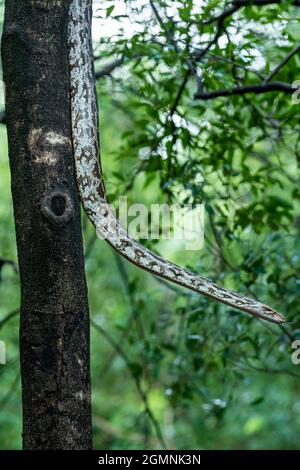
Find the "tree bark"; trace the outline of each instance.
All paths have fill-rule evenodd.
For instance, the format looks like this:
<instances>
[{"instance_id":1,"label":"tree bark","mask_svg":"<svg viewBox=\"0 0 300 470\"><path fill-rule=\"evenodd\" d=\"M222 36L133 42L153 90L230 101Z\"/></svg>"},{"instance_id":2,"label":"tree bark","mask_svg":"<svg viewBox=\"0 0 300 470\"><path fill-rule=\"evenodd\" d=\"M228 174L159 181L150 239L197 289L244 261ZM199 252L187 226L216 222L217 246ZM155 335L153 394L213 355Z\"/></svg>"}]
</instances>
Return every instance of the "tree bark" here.
<instances>
[{"instance_id":1,"label":"tree bark","mask_svg":"<svg viewBox=\"0 0 300 470\"><path fill-rule=\"evenodd\" d=\"M2 43L4 78L6 85L6 116L8 132L12 190L17 240L21 285L20 351L21 357L23 415L23 444L25 449L90 449L91 443L90 379L89 362L89 317L84 266L79 203L74 170L70 115L67 31L69 0L6 0L5 22Z\"/></svg>"}]
</instances>

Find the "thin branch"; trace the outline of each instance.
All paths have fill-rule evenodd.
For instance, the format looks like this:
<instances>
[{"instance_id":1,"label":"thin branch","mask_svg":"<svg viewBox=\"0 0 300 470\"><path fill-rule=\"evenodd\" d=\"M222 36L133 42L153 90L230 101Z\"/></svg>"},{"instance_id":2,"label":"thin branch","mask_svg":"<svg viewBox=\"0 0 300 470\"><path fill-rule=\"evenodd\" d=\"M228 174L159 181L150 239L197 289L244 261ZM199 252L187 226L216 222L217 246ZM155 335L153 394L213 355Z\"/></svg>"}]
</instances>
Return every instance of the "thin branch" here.
<instances>
[{"instance_id":1,"label":"thin branch","mask_svg":"<svg viewBox=\"0 0 300 470\"><path fill-rule=\"evenodd\" d=\"M189 70L187 70L185 74L182 82L179 88L178 92L176 96L173 104L170 110L170 118L172 118L177 109L178 106L181 98L183 94L189 78L191 71Z\"/></svg>"},{"instance_id":2,"label":"thin branch","mask_svg":"<svg viewBox=\"0 0 300 470\"><path fill-rule=\"evenodd\" d=\"M190 62L189 64L189 68L186 72L184 76L184 78L181 85L180 86L173 105L171 106L169 117L172 118L179 104L180 100L185 88L191 73L192 72L194 67ZM177 44L172 35L166 26L157 9L153 0L150 0L150 5L159 24L163 30L164 30L169 41L174 47L177 52L178 50Z\"/></svg>"},{"instance_id":3,"label":"thin branch","mask_svg":"<svg viewBox=\"0 0 300 470\"><path fill-rule=\"evenodd\" d=\"M211 52L209 52L209 56L214 58L218 61L224 62L232 65L237 68L241 68L241 69L246 71L246 72L254 74L262 80L264 80L264 76L258 71L250 68L245 65L232 60L213 53Z\"/></svg>"},{"instance_id":4,"label":"thin branch","mask_svg":"<svg viewBox=\"0 0 300 470\"><path fill-rule=\"evenodd\" d=\"M95 72L95 78L98 79L108 76L110 76L114 70L124 64L124 57L122 57L111 62L105 66L101 69Z\"/></svg>"},{"instance_id":5,"label":"thin branch","mask_svg":"<svg viewBox=\"0 0 300 470\"><path fill-rule=\"evenodd\" d=\"M241 7L233 5L230 7L229 7L222 12L222 13L203 22L204 25L209 25L215 22L220 22L224 23L227 18L235 13L235 12L241 8Z\"/></svg>"},{"instance_id":6,"label":"thin branch","mask_svg":"<svg viewBox=\"0 0 300 470\"><path fill-rule=\"evenodd\" d=\"M149 0L150 5L153 11L155 17L157 21L161 27L164 31L169 41L173 46L176 51L178 51L178 49L176 41L175 41L173 36L167 27L164 21L161 17L157 8L153 0Z\"/></svg>"},{"instance_id":7,"label":"thin branch","mask_svg":"<svg viewBox=\"0 0 300 470\"><path fill-rule=\"evenodd\" d=\"M230 7L226 8L222 13L203 22L203 24L207 25L211 24L215 22L220 22L224 23L227 18L232 15L239 10L244 7L251 6L265 6L275 4L279 4L283 3L282 0L235 0ZM300 6L300 0L293 0L295 1L291 4L295 6Z\"/></svg>"},{"instance_id":8,"label":"thin branch","mask_svg":"<svg viewBox=\"0 0 300 470\"><path fill-rule=\"evenodd\" d=\"M208 92L198 92L194 95L194 99L207 100L213 99L219 97L226 97L235 95L239 95L241 96L250 93L260 94L264 93L277 91L282 92L289 94L293 93L298 89L296 87L284 82L270 82L272 83L267 83L252 85L247 85L239 87L235 87L231 89L222 89L214 91Z\"/></svg>"},{"instance_id":9,"label":"thin branch","mask_svg":"<svg viewBox=\"0 0 300 470\"><path fill-rule=\"evenodd\" d=\"M256 6L265 6L275 4L286 4L286 0L234 0L232 4L239 6L239 7ZM300 6L300 0L294 0L292 3L293 6Z\"/></svg>"},{"instance_id":10,"label":"thin branch","mask_svg":"<svg viewBox=\"0 0 300 470\"><path fill-rule=\"evenodd\" d=\"M196 57L191 57L191 59L187 59L186 62L188 66L188 69L185 74L182 84L181 84L173 105L170 111L170 118L172 118L179 104L182 95L188 82L191 75L193 73L198 83L201 81L199 76L198 76L196 67L194 61L199 59ZM164 31L169 42L174 48L177 53L180 53L177 42L173 35L167 27L156 6L153 0L150 0L150 5L154 13L155 18L160 26ZM207 54L203 51L199 51L200 56L202 53Z\"/></svg>"},{"instance_id":11,"label":"thin branch","mask_svg":"<svg viewBox=\"0 0 300 470\"><path fill-rule=\"evenodd\" d=\"M169 178L171 177L172 163L173 149L177 142L178 138L178 134L176 125L173 118L176 111L178 107L192 72L190 67L186 72L183 79L176 96L167 118L167 122L170 121L172 130L171 129L172 138L171 145L171 149L169 153L167 165L168 177Z\"/></svg>"},{"instance_id":12,"label":"thin branch","mask_svg":"<svg viewBox=\"0 0 300 470\"><path fill-rule=\"evenodd\" d=\"M269 83L274 77L288 62L292 57L300 51L300 45L298 45L290 51L287 55L270 73L267 78L266 78L264 83Z\"/></svg>"},{"instance_id":13,"label":"thin branch","mask_svg":"<svg viewBox=\"0 0 300 470\"><path fill-rule=\"evenodd\" d=\"M120 346L101 326L96 323L91 319L91 323L94 328L104 337L120 356L124 361L129 371L131 376L134 381L138 392L144 404L146 413L147 413L152 423L156 433L158 439L163 449L168 449L164 439L160 426L153 413L149 405L148 398L141 385L139 378L132 372L130 361L124 350Z\"/></svg>"},{"instance_id":14,"label":"thin branch","mask_svg":"<svg viewBox=\"0 0 300 470\"><path fill-rule=\"evenodd\" d=\"M210 41L204 49L198 51L193 54L193 59L196 61L200 61L210 50L213 45L217 44L219 38L224 30L224 19L221 18L217 23L217 29L215 34L211 41Z\"/></svg>"},{"instance_id":15,"label":"thin branch","mask_svg":"<svg viewBox=\"0 0 300 470\"><path fill-rule=\"evenodd\" d=\"M300 375L287 369L277 369L265 367L258 367L246 362L239 361L239 362L235 363L240 367L250 370L269 374L280 375L282 374L290 376L294 378L300 379Z\"/></svg>"}]
</instances>

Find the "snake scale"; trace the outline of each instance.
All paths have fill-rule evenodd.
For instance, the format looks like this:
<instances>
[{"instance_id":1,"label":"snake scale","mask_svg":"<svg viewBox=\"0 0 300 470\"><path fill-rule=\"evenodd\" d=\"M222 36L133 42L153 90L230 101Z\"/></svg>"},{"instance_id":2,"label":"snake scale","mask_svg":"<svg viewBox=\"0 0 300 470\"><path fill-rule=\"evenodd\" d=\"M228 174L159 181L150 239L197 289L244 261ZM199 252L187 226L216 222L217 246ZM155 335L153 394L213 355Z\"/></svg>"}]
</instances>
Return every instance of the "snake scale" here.
<instances>
[{"instance_id":1,"label":"snake scale","mask_svg":"<svg viewBox=\"0 0 300 470\"><path fill-rule=\"evenodd\" d=\"M266 320L276 323L283 323L285 320L283 316L268 306L259 302L230 291L210 281L172 263L158 256L131 238L121 226L108 202L103 179L100 158L98 107L94 69L91 29L92 19L92 0L72 0L70 7L68 33L72 134L74 151L76 178L81 201L86 214L96 229L98 234L105 238L107 242L125 258L137 266L155 275L189 289L217 301Z\"/></svg>"}]
</instances>

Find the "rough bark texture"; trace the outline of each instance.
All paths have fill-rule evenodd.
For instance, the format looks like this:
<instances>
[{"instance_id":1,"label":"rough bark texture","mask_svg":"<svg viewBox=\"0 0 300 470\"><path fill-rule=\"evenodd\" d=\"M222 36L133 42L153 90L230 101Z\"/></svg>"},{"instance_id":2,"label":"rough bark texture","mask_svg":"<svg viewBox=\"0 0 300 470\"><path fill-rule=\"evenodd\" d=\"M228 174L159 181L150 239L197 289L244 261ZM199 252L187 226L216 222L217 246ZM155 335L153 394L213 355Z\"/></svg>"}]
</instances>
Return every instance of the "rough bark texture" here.
<instances>
[{"instance_id":1,"label":"rough bark texture","mask_svg":"<svg viewBox=\"0 0 300 470\"><path fill-rule=\"evenodd\" d=\"M6 92L6 115L8 131L12 186L21 282L21 314L20 337L23 403L23 440L25 449L90 449L91 443L89 348L89 320L81 232L79 203L74 173L70 118L68 54L67 45L67 16L69 1L7 0L2 46L2 54Z\"/></svg>"}]
</instances>

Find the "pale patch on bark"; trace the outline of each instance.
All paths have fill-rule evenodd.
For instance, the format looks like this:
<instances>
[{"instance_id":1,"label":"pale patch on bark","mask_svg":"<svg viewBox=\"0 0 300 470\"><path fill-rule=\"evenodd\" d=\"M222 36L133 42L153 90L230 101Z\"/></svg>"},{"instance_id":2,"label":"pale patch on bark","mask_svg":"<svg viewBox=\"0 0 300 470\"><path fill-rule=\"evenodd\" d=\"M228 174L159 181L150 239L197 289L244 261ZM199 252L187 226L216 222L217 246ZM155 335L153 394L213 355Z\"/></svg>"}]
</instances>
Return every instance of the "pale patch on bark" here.
<instances>
[{"instance_id":1,"label":"pale patch on bark","mask_svg":"<svg viewBox=\"0 0 300 470\"><path fill-rule=\"evenodd\" d=\"M27 141L29 150L32 156L34 161L39 164L46 164L51 166L56 164L58 160L59 156L56 147L59 146L66 145L71 146L71 142L69 138L61 134L57 133L53 131L44 132L42 128L37 128L32 130L29 134L28 141Z\"/></svg>"},{"instance_id":2,"label":"pale patch on bark","mask_svg":"<svg viewBox=\"0 0 300 470\"><path fill-rule=\"evenodd\" d=\"M80 400L84 400L85 399L85 395L84 392L80 391L76 393L75 396L76 398Z\"/></svg>"},{"instance_id":3,"label":"pale patch on bark","mask_svg":"<svg viewBox=\"0 0 300 470\"><path fill-rule=\"evenodd\" d=\"M57 133L53 131L51 131L45 134L45 141L52 145L71 145L71 142L69 138L63 135Z\"/></svg>"},{"instance_id":4,"label":"pale patch on bark","mask_svg":"<svg viewBox=\"0 0 300 470\"><path fill-rule=\"evenodd\" d=\"M41 8L47 10L49 10L55 8L60 8L64 5L65 1L61 0L33 0L30 2L31 6L32 6L36 8Z\"/></svg>"}]
</instances>

